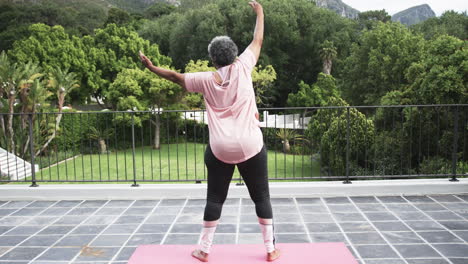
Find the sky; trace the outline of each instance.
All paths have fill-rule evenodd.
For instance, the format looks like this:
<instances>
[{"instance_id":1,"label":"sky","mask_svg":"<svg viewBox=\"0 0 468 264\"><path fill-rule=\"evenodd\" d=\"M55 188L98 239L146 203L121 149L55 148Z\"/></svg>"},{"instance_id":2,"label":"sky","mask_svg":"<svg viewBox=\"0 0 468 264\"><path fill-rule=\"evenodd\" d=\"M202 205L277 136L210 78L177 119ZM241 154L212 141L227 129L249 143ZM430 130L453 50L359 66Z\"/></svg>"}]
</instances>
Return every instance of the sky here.
<instances>
[{"instance_id":1,"label":"sky","mask_svg":"<svg viewBox=\"0 0 468 264\"><path fill-rule=\"evenodd\" d=\"M417 5L428 4L436 14L439 17L444 11L449 10L454 10L458 12L467 11L468 9L468 0L343 0L341 1L356 9L362 12L370 10L379 10L384 9L391 15Z\"/></svg>"}]
</instances>

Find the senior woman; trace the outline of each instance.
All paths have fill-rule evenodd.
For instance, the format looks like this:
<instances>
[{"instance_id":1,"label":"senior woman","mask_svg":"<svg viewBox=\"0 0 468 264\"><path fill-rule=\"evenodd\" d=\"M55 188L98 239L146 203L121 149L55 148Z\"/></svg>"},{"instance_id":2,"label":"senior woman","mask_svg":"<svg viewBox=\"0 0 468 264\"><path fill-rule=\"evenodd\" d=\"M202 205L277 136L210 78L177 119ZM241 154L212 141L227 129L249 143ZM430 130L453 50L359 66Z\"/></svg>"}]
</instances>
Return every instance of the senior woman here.
<instances>
[{"instance_id":1,"label":"senior woman","mask_svg":"<svg viewBox=\"0 0 468 264\"><path fill-rule=\"evenodd\" d=\"M227 36L219 36L214 38L208 46L208 52L213 64L217 70L212 72L187 73L183 74L154 66L146 56L140 54L143 64L154 73L183 87L189 92L198 92L203 94L208 115L209 137L209 144L205 152L205 163L208 171L207 200L204 213L203 226L200 244L200 248L192 252L192 256L203 262L207 262L214 235L228 191L233 174L236 165L247 186L250 196L255 204L255 208L262 233L267 253L266 257L267 261L272 261L280 257L280 251L275 248L272 207L270 201L267 168L267 154L259 124L258 113L252 81L251 73L258 59L263 41L264 22L263 7L254 0L248 3L257 15L253 40L243 53L237 58L238 49L235 43Z\"/></svg>"}]
</instances>

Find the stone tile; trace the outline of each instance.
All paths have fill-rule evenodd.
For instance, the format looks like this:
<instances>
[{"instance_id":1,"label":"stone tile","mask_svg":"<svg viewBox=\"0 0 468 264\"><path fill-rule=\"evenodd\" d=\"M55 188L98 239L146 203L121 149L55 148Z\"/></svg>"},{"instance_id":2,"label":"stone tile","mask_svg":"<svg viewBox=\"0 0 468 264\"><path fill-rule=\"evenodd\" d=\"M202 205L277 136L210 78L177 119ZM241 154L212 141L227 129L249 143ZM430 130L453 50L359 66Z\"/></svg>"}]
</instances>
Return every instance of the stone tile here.
<instances>
[{"instance_id":1,"label":"stone tile","mask_svg":"<svg viewBox=\"0 0 468 264\"><path fill-rule=\"evenodd\" d=\"M397 250L405 259L408 258L434 258L434 257L438 258L443 257L432 248L429 245L425 244L396 244L398 245L393 245Z\"/></svg>"},{"instance_id":2,"label":"stone tile","mask_svg":"<svg viewBox=\"0 0 468 264\"><path fill-rule=\"evenodd\" d=\"M150 244L160 244L164 236L164 234L134 234L134 235L130 237L129 241L127 242L126 246L136 246Z\"/></svg>"},{"instance_id":3,"label":"stone tile","mask_svg":"<svg viewBox=\"0 0 468 264\"><path fill-rule=\"evenodd\" d=\"M398 258L398 256L396 252L388 245L356 245L355 247L357 251L358 251L362 258Z\"/></svg>"},{"instance_id":4,"label":"stone tile","mask_svg":"<svg viewBox=\"0 0 468 264\"><path fill-rule=\"evenodd\" d=\"M334 221L331 214L327 213L305 213L302 215L304 222L334 222Z\"/></svg>"},{"instance_id":5,"label":"stone tile","mask_svg":"<svg viewBox=\"0 0 468 264\"><path fill-rule=\"evenodd\" d=\"M34 202L33 202L27 205L26 207L37 207L35 208L39 207L46 208L51 206L55 204L56 203L58 202L56 201L36 201Z\"/></svg>"},{"instance_id":6,"label":"stone tile","mask_svg":"<svg viewBox=\"0 0 468 264\"><path fill-rule=\"evenodd\" d=\"M27 217L21 217L9 216L5 216L5 217L0 219L0 225L15 226L19 225L25 222L30 219Z\"/></svg>"},{"instance_id":7,"label":"stone tile","mask_svg":"<svg viewBox=\"0 0 468 264\"><path fill-rule=\"evenodd\" d=\"M306 223L306 225L310 233L315 232L341 232L337 224L333 223Z\"/></svg>"},{"instance_id":8,"label":"stone tile","mask_svg":"<svg viewBox=\"0 0 468 264\"><path fill-rule=\"evenodd\" d=\"M72 226L68 225L70 226L48 226L38 233L38 235L56 235L65 234L71 231L76 226Z\"/></svg>"},{"instance_id":9,"label":"stone tile","mask_svg":"<svg viewBox=\"0 0 468 264\"><path fill-rule=\"evenodd\" d=\"M136 233L166 233L168 230L170 226L169 224L144 224L138 229L137 229Z\"/></svg>"},{"instance_id":10,"label":"stone tile","mask_svg":"<svg viewBox=\"0 0 468 264\"><path fill-rule=\"evenodd\" d=\"M274 206L277 205L291 206L295 206L295 203L294 198L271 198L270 200L272 205Z\"/></svg>"},{"instance_id":11,"label":"stone tile","mask_svg":"<svg viewBox=\"0 0 468 264\"><path fill-rule=\"evenodd\" d=\"M244 206L254 206L254 205L253 201L249 198L241 198L241 205Z\"/></svg>"},{"instance_id":12,"label":"stone tile","mask_svg":"<svg viewBox=\"0 0 468 264\"><path fill-rule=\"evenodd\" d=\"M457 202L463 202L463 200L454 195L429 195L430 198L437 201L438 202L450 203Z\"/></svg>"},{"instance_id":13,"label":"stone tile","mask_svg":"<svg viewBox=\"0 0 468 264\"><path fill-rule=\"evenodd\" d=\"M335 232L333 233L309 233L310 237L311 237L312 243L331 242L342 242L347 244L348 242L343 234L344 233Z\"/></svg>"},{"instance_id":14,"label":"stone tile","mask_svg":"<svg viewBox=\"0 0 468 264\"><path fill-rule=\"evenodd\" d=\"M18 209L0 209L0 217L6 216L11 214L17 210Z\"/></svg>"},{"instance_id":15,"label":"stone tile","mask_svg":"<svg viewBox=\"0 0 468 264\"><path fill-rule=\"evenodd\" d=\"M136 200L132 205L132 207L154 207L158 204L160 200Z\"/></svg>"},{"instance_id":16,"label":"stone tile","mask_svg":"<svg viewBox=\"0 0 468 264\"><path fill-rule=\"evenodd\" d=\"M468 212L468 204L467 202L464 202L460 203L440 203L444 206L450 210L457 212Z\"/></svg>"},{"instance_id":17,"label":"stone tile","mask_svg":"<svg viewBox=\"0 0 468 264\"><path fill-rule=\"evenodd\" d=\"M325 197L324 200L327 204L350 204L351 202L348 197Z\"/></svg>"},{"instance_id":18,"label":"stone tile","mask_svg":"<svg viewBox=\"0 0 468 264\"><path fill-rule=\"evenodd\" d=\"M423 232L417 232L420 236L424 238L427 242L431 243L461 243L465 242L454 236L454 235L447 231L425 231Z\"/></svg>"},{"instance_id":19,"label":"stone tile","mask_svg":"<svg viewBox=\"0 0 468 264\"><path fill-rule=\"evenodd\" d=\"M335 218L337 222L343 222L356 221L363 222L367 221L362 215L361 213L333 213L333 215Z\"/></svg>"},{"instance_id":20,"label":"stone tile","mask_svg":"<svg viewBox=\"0 0 468 264\"><path fill-rule=\"evenodd\" d=\"M100 215L102 216L93 215L95 216L91 216L83 222L83 224L88 225L108 225L114 222L119 217L117 216ZM130 222L120 222L120 223L124 224Z\"/></svg>"},{"instance_id":21,"label":"stone tile","mask_svg":"<svg viewBox=\"0 0 468 264\"><path fill-rule=\"evenodd\" d=\"M468 202L468 194L459 194L455 195L455 196L465 201L466 202Z\"/></svg>"},{"instance_id":22,"label":"stone tile","mask_svg":"<svg viewBox=\"0 0 468 264\"><path fill-rule=\"evenodd\" d=\"M454 233L458 236L462 238L464 241L468 243L468 231L453 231L453 233Z\"/></svg>"},{"instance_id":23,"label":"stone tile","mask_svg":"<svg viewBox=\"0 0 468 264\"><path fill-rule=\"evenodd\" d=\"M250 234L246 233L239 233L238 240L238 244L263 244L263 239L261 234L259 233L255 234L251 233Z\"/></svg>"},{"instance_id":24,"label":"stone tile","mask_svg":"<svg viewBox=\"0 0 468 264\"><path fill-rule=\"evenodd\" d=\"M297 223L301 222L300 215L298 214L276 214L275 213L274 218L275 223Z\"/></svg>"},{"instance_id":25,"label":"stone tile","mask_svg":"<svg viewBox=\"0 0 468 264\"><path fill-rule=\"evenodd\" d=\"M402 196L409 201L413 203L435 203L435 201L428 197L429 196L423 195L411 195L405 196L406 195Z\"/></svg>"},{"instance_id":26,"label":"stone tile","mask_svg":"<svg viewBox=\"0 0 468 264\"><path fill-rule=\"evenodd\" d=\"M148 207L135 207L131 206L133 207L127 209L123 214L124 215L145 215L145 216L149 214L153 209L154 208Z\"/></svg>"},{"instance_id":27,"label":"stone tile","mask_svg":"<svg viewBox=\"0 0 468 264\"><path fill-rule=\"evenodd\" d=\"M32 262L30 263L32 264L52 264L48 261L34 261ZM65 261L54 261L53 264L69 264L69 262ZM73 263L75 263L74 261Z\"/></svg>"},{"instance_id":28,"label":"stone tile","mask_svg":"<svg viewBox=\"0 0 468 264\"><path fill-rule=\"evenodd\" d=\"M0 235L1 235L5 233L14 228L16 227L14 226L0 226Z\"/></svg>"},{"instance_id":29,"label":"stone tile","mask_svg":"<svg viewBox=\"0 0 468 264\"><path fill-rule=\"evenodd\" d=\"M203 216L195 215L181 215L177 218L176 223L202 223L203 219ZM149 221L150 217L146 223L150 223L155 222L157 221ZM159 218L155 216L154 220ZM172 223L172 221L167 221L170 223ZM237 221L238 220L234 221L237 222ZM174 218L176 217L175 215ZM163 221L162 223L164 223Z\"/></svg>"},{"instance_id":30,"label":"stone tile","mask_svg":"<svg viewBox=\"0 0 468 264\"><path fill-rule=\"evenodd\" d=\"M432 211L430 212L426 212L432 219L437 220L463 220L465 219L461 217L454 213L450 211Z\"/></svg>"},{"instance_id":31,"label":"stone tile","mask_svg":"<svg viewBox=\"0 0 468 264\"><path fill-rule=\"evenodd\" d=\"M365 259L365 263L368 264L406 264L406 262L400 259Z\"/></svg>"},{"instance_id":32,"label":"stone tile","mask_svg":"<svg viewBox=\"0 0 468 264\"><path fill-rule=\"evenodd\" d=\"M331 212L345 212L356 213L360 212L358 210L354 205L350 204L328 204L328 208L329 208Z\"/></svg>"},{"instance_id":33,"label":"stone tile","mask_svg":"<svg viewBox=\"0 0 468 264\"><path fill-rule=\"evenodd\" d=\"M401 212L418 211L418 209L410 204L386 204L387 209L393 212Z\"/></svg>"},{"instance_id":34,"label":"stone tile","mask_svg":"<svg viewBox=\"0 0 468 264\"><path fill-rule=\"evenodd\" d=\"M296 206L291 206L275 205L277 206L273 206L273 213L276 214L283 214L298 213L298 210Z\"/></svg>"},{"instance_id":35,"label":"stone tile","mask_svg":"<svg viewBox=\"0 0 468 264\"><path fill-rule=\"evenodd\" d=\"M417 207L419 209L426 212L429 211L447 211L447 209L440 205L435 203L413 203L413 205Z\"/></svg>"},{"instance_id":36,"label":"stone tile","mask_svg":"<svg viewBox=\"0 0 468 264\"><path fill-rule=\"evenodd\" d=\"M44 211L44 208L22 208L24 209L20 209L15 212L9 215L12 216L35 216L39 214L43 211Z\"/></svg>"},{"instance_id":37,"label":"stone tile","mask_svg":"<svg viewBox=\"0 0 468 264\"><path fill-rule=\"evenodd\" d=\"M79 215L81 216L86 215L90 215L97 211L100 208L90 207L79 207L71 210L67 215Z\"/></svg>"},{"instance_id":38,"label":"stone tile","mask_svg":"<svg viewBox=\"0 0 468 264\"><path fill-rule=\"evenodd\" d=\"M117 253L120 249L120 247L89 247L84 249L83 249L78 256L77 255L76 261L110 261Z\"/></svg>"},{"instance_id":39,"label":"stone tile","mask_svg":"<svg viewBox=\"0 0 468 264\"><path fill-rule=\"evenodd\" d=\"M140 224L138 223L136 224L127 224L123 225L117 224L111 225L102 233L105 234L133 234Z\"/></svg>"},{"instance_id":40,"label":"stone tile","mask_svg":"<svg viewBox=\"0 0 468 264\"><path fill-rule=\"evenodd\" d=\"M468 245L466 244L433 244L432 246L435 248L445 256L451 258L459 258L457 257L464 258L468 258Z\"/></svg>"},{"instance_id":41,"label":"stone tile","mask_svg":"<svg viewBox=\"0 0 468 264\"><path fill-rule=\"evenodd\" d=\"M365 203L359 204L359 203L355 205L362 211L365 212L388 212L388 211L383 205L379 204L371 204Z\"/></svg>"},{"instance_id":42,"label":"stone tile","mask_svg":"<svg viewBox=\"0 0 468 264\"><path fill-rule=\"evenodd\" d=\"M20 208L24 207L33 202L34 201L9 201L9 202L3 205L2 208L2 209L9 208Z\"/></svg>"},{"instance_id":43,"label":"stone tile","mask_svg":"<svg viewBox=\"0 0 468 264\"><path fill-rule=\"evenodd\" d=\"M102 206L108 202L107 200L84 200L79 206L78 204L78 208L98 208Z\"/></svg>"},{"instance_id":44,"label":"stone tile","mask_svg":"<svg viewBox=\"0 0 468 264\"><path fill-rule=\"evenodd\" d=\"M181 215L182 214L186 215L189 214L196 214L194 215L203 214L204 212L204 208L202 207L197 207L191 206L193 207L187 207L183 208Z\"/></svg>"},{"instance_id":45,"label":"stone tile","mask_svg":"<svg viewBox=\"0 0 468 264\"><path fill-rule=\"evenodd\" d=\"M109 207L116 207L127 208L135 201L131 200L110 200L104 207L104 208Z\"/></svg>"},{"instance_id":46,"label":"stone tile","mask_svg":"<svg viewBox=\"0 0 468 264\"><path fill-rule=\"evenodd\" d=\"M117 261L128 261L133 254L137 248L138 247L123 247L114 260Z\"/></svg>"},{"instance_id":47,"label":"stone tile","mask_svg":"<svg viewBox=\"0 0 468 264\"><path fill-rule=\"evenodd\" d=\"M224 202L224 206L239 206L240 204L241 199L239 198L229 198Z\"/></svg>"},{"instance_id":48,"label":"stone tile","mask_svg":"<svg viewBox=\"0 0 468 264\"><path fill-rule=\"evenodd\" d=\"M186 206L193 206L200 207L200 206L204 207L206 204L206 199L189 199L187 202Z\"/></svg>"},{"instance_id":49,"label":"stone tile","mask_svg":"<svg viewBox=\"0 0 468 264\"><path fill-rule=\"evenodd\" d=\"M371 196L354 196L350 197L349 197L353 202L357 204L366 203L379 203L379 201L375 198L377 197Z\"/></svg>"},{"instance_id":50,"label":"stone tile","mask_svg":"<svg viewBox=\"0 0 468 264\"><path fill-rule=\"evenodd\" d=\"M151 224L156 224L171 223L176 219L177 215L151 215L146 219L144 223Z\"/></svg>"},{"instance_id":51,"label":"stone tile","mask_svg":"<svg viewBox=\"0 0 468 264\"><path fill-rule=\"evenodd\" d=\"M373 222L373 223L377 229L378 229L381 231L409 231L411 230L400 221L389 221L387 222Z\"/></svg>"},{"instance_id":52,"label":"stone tile","mask_svg":"<svg viewBox=\"0 0 468 264\"><path fill-rule=\"evenodd\" d=\"M172 233L200 233L202 229L202 225L200 224L176 224L178 225L174 225L170 231Z\"/></svg>"},{"instance_id":53,"label":"stone tile","mask_svg":"<svg viewBox=\"0 0 468 264\"><path fill-rule=\"evenodd\" d=\"M424 214L420 212L394 212L400 219L404 221L409 220L409 221L422 220L431 220L429 217Z\"/></svg>"},{"instance_id":54,"label":"stone tile","mask_svg":"<svg viewBox=\"0 0 468 264\"><path fill-rule=\"evenodd\" d=\"M296 198L297 203L300 205L323 205L321 198Z\"/></svg>"},{"instance_id":55,"label":"stone tile","mask_svg":"<svg viewBox=\"0 0 468 264\"><path fill-rule=\"evenodd\" d=\"M69 235L62 238L54 247L56 246L61 247L69 246L80 247L88 244L89 242L95 238L95 235Z\"/></svg>"},{"instance_id":56,"label":"stone tile","mask_svg":"<svg viewBox=\"0 0 468 264\"><path fill-rule=\"evenodd\" d=\"M216 233L213 240L213 244L235 244L236 242L236 234L224 234Z\"/></svg>"},{"instance_id":57,"label":"stone tile","mask_svg":"<svg viewBox=\"0 0 468 264\"><path fill-rule=\"evenodd\" d=\"M50 248L37 258L38 261L45 261L49 260L64 261L71 261L81 250L81 248L77 247L53 247L55 248Z\"/></svg>"},{"instance_id":58,"label":"stone tile","mask_svg":"<svg viewBox=\"0 0 468 264\"><path fill-rule=\"evenodd\" d=\"M82 225L77 227L69 234L95 234L99 233L106 228L107 228L107 225Z\"/></svg>"},{"instance_id":59,"label":"stone tile","mask_svg":"<svg viewBox=\"0 0 468 264\"><path fill-rule=\"evenodd\" d=\"M116 221L112 223L115 224L134 224L143 222L146 217L147 216L135 215L128 215L124 216L121 216L116 219L118 220L115 220L115 217L112 217L111 219Z\"/></svg>"},{"instance_id":60,"label":"stone tile","mask_svg":"<svg viewBox=\"0 0 468 264\"><path fill-rule=\"evenodd\" d=\"M465 258L449 258L450 261L454 264L466 264L467 259Z\"/></svg>"},{"instance_id":61,"label":"stone tile","mask_svg":"<svg viewBox=\"0 0 468 264\"><path fill-rule=\"evenodd\" d=\"M425 259L406 259L408 263L409 264L449 264L449 262L442 258L437 258L429 259L423 258Z\"/></svg>"},{"instance_id":62,"label":"stone tile","mask_svg":"<svg viewBox=\"0 0 468 264\"><path fill-rule=\"evenodd\" d=\"M90 245L93 247L105 247L109 246L116 247L120 247L124 245L129 238L130 236L129 234L125 234L123 235L101 235L96 238Z\"/></svg>"},{"instance_id":63,"label":"stone tile","mask_svg":"<svg viewBox=\"0 0 468 264\"><path fill-rule=\"evenodd\" d=\"M385 212L366 212L364 213L370 221L386 221L390 220L393 221L398 220L393 214Z\"/></svg>"},{"instance_id":64,"label":"stone tile","mask_svg":"<svg viewBox=\"0 0 468 264\"><path fill-rule=\"evenodd\" d=\"M236 233L237 231L237 225L233 224L218 224L217 228L216 229L216 233ZM200 230L198 231L201 231L201 227Z\"/></svg>"},{"instance_id":65,"label":"stone tile","mask_svg":"<svg viewBox=\"0 0 468 264\"><path fill-rule=\"evenodd\" d=\"M21 224L26 225L32 225L45 226L49 225L53 223L55 224L55 220L56 221L61 218L58 216L50 216L52 217L44 216L36 216L38 217L29 218L29 220Z\"/></svg>"},{"instance_id":66,"label":"stone tile","mask_svg":"<svg viewBox=\"0 0 468 264\"><path fill-rule=\"evenodd\" d=\"M54 224L61 225L77 225L82 223L87 217L88 216L64 216L55 222L54 223Z\"/></svg>"},{"instance_id":67,"label":"stone tile","mask_svg":"<svg viewBox=\"0 0 468 264\"><path fill-rule=\"evenodd\" d=\"M308 237L307 234L303 233L305 234L275 234L276 243L308 243L310 242Z\"/></svg>"},{"instance_id":68,"label":"stone tile","mask_svg":"<svg viewBox=\"0 0 468 264\"><path fill-rule=\"evenodd\" d=\"M328 211L326 207L321 205L300 205L299 207L299 211L303 213L328 213Z\"/></svg>"},{"instance_id":69,"label":"stone tile","mask_svg":"<svg viewBox=\"0 0 468 264\"><path fill-rule=\"evenodd\" d=\"M468 221L437 221L441 224L447 228L451 230L468 230Z\"/></svg>"},{"instance_id":70,"label":"stone tile","mask_svg":"<svg viewBox=\"0 0 468 264\"><path fill-rule=\"evenodd\" d=\"M385 204L396 203L407 203L407 201L400 196L377 196L377 199L381 201L381 202Z\"/></svg>"},{"instance_id":71,"label":"stone tile","mask_svg":"<svg viewBox=\"0 0 468 264\"><path fill-rule=\"evenodd\" d=\"M415 232L410 232L390 231L385 231L380 233L392 244L402 244L415 243L419 243L421 244L426 243L420 238L419 238Z\"/></svg>"},{"instance_id":72,"label":"stone tile","mask_svg":"<svg viewBox=\"0 0 468 264\"><path fill-rule=\"evenodd\" d=\"M52 207L45 210L38 215L43 216L62 216L68 213L71 209L72 208L64 207Z\"/></svg>"},{"instance_id":73,"label":"stone tile","mask_svg":"<svg viewBox=\"0 0 468 264\"><path fill-rule=\"evenodd\" d=\"M19 226L12 229L5 233L5 235L31 235L36 233L43 227L33 226Z\"/></svg>"},{"instance_id":74,"label":"stone tile","mask_svg":"<svg viewBox=\"0 0 468 264\"><path fill-rule=\"evenodd\" d=\"M361 233L346 233L347 236L351 242L352 243L357 245L358 244L369 244L373 245L378 244L387 244L385 240L383 239L381 235L376 232L363 232Z\"/></svg>"},{"instance_id":75,"label":"stone tile","mask_svg":"<svg viewBox=\"0 0 468 264\"><path fill-rule=\"evenodd\" d=\"M186 200L187 199L163 199L159 204L159 206L183 206L185 204Z\"/></svg>"},{"instance_id":76,"label":"stone tile","mask_svg":"<svg viewBox=\"0 0 468 264\"><path fill-rule=\"evenodd\" d=\"M5 254L1 256L0 255L0 260L31 260L47 249L46 247L16 247L11 250Z\"/></svg>"},{"instance_id":77,"label":"stone tile","mask_svg":"<svg viewBox=\"0 0 468 264\"><path fill-rule=\"evenodd\" d=\"M32 236L21 244L21 246L30 246L47 247L51 246L64 236L60 235L46 235L44 236Z\"/></svg>"},{"instance_id":78,"label":"stone tile","mask_svg":"<svg viewBox=\"0 0 468 264\"><path fill-rule=\"evenodd\" d=\"M84 201L81 200L61 200L54 204L53 207L74 207L78 205Z\"/></svg>"},{"instance_id":79,"label":"stone tile","mask_svg":"<svg viewBox=\"0 0 468 264\"><path fill-rule=\"evenodd\" d=\"M172 214L177 215L181 211L182 207L166 206L159 206L157 207L156 207L153 213L154 214Z\"/></svg>"},{"instance_id":80,"label":"stone tile","mask_svg":"<svg viewBox=\"0 0 468 264\"><path fill-rule=\"evenodd\" d=\"M236 215L236 217L239 213L239 206L224 206L222 210L221 216L234 215ZM202 214L205 211L201 211ZM253 213L256 211L251 212ZM273 209L274 211L274 208Z\"/></svg>"},{"instance_id":81,"label":"stone tile","mask_svg":"<svg viewBox=\"0 0 468 264\"><path fill-rule=\"evenodd\" d=\"M127 208L123 208L115 207L117 208L110 207L110 208L106 206L98 210L95 214L96 216L107 215L121 215L126 209Z\"/></svg>"},{"instance_id":82,"label":"stone tile","mask_svg":"<svg viewBox=\"0 0 468 264\"><path fill-rule=\"evenodd\" d=\"M377 231L370 223L366 222L342 222L338 224L340 225L344 232L375 232Z\"/></svg>"},{"instance_id":83,"label":"stone tile","mask_svg":"<svg viewBox=\"0 0 468 264\"><path fill-rule=\"evenodd\" d=\"M174 244L189 245L193 245L197 244L199 237L199 235L191 234L169 234L164 242L164 244Z\"/></svg>"},{"instance_id":84,"label":"stone tile","mask_svg":"<svg viewBox=\"0 0 468 264\"><path fill-rule=\"evenodd\" d=\"M275 233L306 233L305 226L302 224L295 224L290 223L286 224L275 224L274 227Z\"/></svg>"},{"instance_id":85,"label":"stone tile","mask_svg":"<svg viewBox=\"0 0 468 264\"><path fill-rule=\"evenodd\" d=\"M239 233L261 233L261 232L260 228L258 224L242 224L241 222L239 229Z\"/></svg>"},{"instance_id":86,"label":"stone tile","mask_svg":"<svg viewBox=\"0 0 468 264\"><path fill-rule=\"evenodd\" d=\"M406 221L405 223L412 229L416 231L421 231L440 230L445 230L445 228L443 226L436 222L431 220L432 221Z\"/></svg>"}]
</instances>

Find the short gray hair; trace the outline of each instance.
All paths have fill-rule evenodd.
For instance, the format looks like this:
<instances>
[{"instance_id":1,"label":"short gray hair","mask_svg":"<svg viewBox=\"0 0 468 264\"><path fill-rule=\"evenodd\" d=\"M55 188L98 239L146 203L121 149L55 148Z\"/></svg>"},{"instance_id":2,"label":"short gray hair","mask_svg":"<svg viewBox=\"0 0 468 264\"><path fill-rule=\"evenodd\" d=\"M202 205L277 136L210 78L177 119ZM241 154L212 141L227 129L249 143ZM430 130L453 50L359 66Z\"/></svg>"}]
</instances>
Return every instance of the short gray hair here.
<instances>
[{"instance_id":1,"label":"short gray hair","mask_svg":"<svg viewBox=\"0 0 468 264\"><path fill-rule=\"evenodd\" d=\"M237 46L231 38L227 36L218 36L213 38L208 46L208 52L210 57L214 64L221 67L228 65L233 63L237 56L238 50Z\"/></svg>"}]
</instances>

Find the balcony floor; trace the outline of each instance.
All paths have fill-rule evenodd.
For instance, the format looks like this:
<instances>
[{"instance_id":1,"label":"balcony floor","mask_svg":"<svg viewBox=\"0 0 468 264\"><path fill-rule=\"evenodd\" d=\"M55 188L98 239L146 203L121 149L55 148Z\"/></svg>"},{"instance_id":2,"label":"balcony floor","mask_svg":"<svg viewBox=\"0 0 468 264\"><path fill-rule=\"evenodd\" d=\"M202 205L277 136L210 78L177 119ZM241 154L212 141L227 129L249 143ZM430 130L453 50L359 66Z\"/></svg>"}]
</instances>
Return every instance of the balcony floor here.
<instances>
[{"instance_id":1,"label":"balcony floor","mask_svg":"<svg viewBox=\"0 0 468 264\"><path fill-rule=\"evenodd\" d=\"M445 263L468 264L468 193L462 194L411 196L361 196L294 198L272 198L277 243L344 242L361 264L440 264ZM201 227L204 203L204 199L164 199L160 200L104 200L14 201L0 201L0 263L68 264L77 263L125 263L139 244L198 244ZM224 205L223 212L215 237L215 243L262 243L260 231L252 201L242 198L229 198Z\"/></svg>"}]
</instances>

